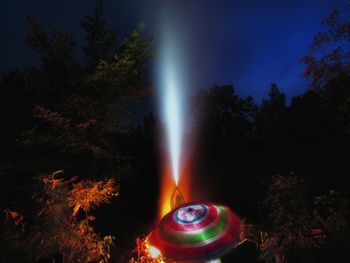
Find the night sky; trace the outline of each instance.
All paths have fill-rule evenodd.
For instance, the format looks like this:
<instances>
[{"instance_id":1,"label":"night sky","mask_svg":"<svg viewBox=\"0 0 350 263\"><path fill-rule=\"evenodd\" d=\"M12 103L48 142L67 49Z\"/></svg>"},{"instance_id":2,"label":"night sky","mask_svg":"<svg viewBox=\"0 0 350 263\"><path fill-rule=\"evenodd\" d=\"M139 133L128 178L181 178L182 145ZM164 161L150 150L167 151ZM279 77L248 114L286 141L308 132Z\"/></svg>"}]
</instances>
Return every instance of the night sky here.
<instances>
[{"instance_id":1,"label":"night sky","mask_svg":"<svg viewBox=\"0 0 350 263\"><path fill-rule=\"evenodd\" d=\"M193 89L211 87L214 83L221 84L231 84L235 86L238 93L243 96L253 95L258 103L266 95L271 83L276 83L290 97L303 91L307 88L307 82L302 75L304 67L300 62L303 55L308 54L308 47L314 35L321 30L321 18L329 14L334 7L342 10L349 7L349 1L343 0L295 0L291 1L271 0L247 0L243 1L223 0L218 1L196 0L179 0L175 1L153 0L144 1L136 0L126 0L118 1L106 0L104 4L106 19L109 25L119 29L121 38L141 21L145 22L147 29L146 33L154 38L157 45L157 29L162 20L159 13L165 12L184 33L183 44L189 55L189 75L191 76ZM62 0L58 1L36 0L13 0L11 1L2 1L0 11L0 26L2 38L0 45L1 58L0 63L0 73L6 73L11 69L38 64L35 54L24 45L23 39L27 34L26 14L30 14L40 21L46 30L51 30L58 27L67 27L76 38L78 43L82 43L84 36L80 28L80 20L94 9L95 1L91 0Z\"/></svg>"}]
</instances>

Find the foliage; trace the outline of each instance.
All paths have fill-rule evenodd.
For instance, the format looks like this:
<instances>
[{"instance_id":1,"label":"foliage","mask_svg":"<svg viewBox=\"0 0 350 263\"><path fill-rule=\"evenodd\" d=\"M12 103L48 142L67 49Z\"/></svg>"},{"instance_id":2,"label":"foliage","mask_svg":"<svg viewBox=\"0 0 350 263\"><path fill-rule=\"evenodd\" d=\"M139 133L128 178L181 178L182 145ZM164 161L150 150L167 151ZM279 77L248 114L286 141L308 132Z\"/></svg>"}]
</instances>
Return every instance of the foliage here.
<instances>
[{"instance_id":1,"label":"foliage","mask_svg":"<svg viewBox=\"0 0 350 263\"><path fill-rule=\"evenodd\" d=\"M193 181L201 182L201 190L200 198L214 199L218 202L233 202L227 205L237 206L237 197L240 196L242 203L246 201L245 206L253 207L255 205L250 202L258 191L249 187L237 187L235 186L245 184L247 179L252 187L255 185L254 171L256 156L257 151L250 149L255 143L254 137L255 133L254 118L257 106L254 102L252 97L241 98L237 95L233 86L227 85L223 86L215 85L211 89L199 91L193 100L192 110L193 126L191 130L191 138L195 138L196 156L191 162ZM220 175L214 181L212 175ZM231 191L234 186L235 191ZM194 177L198 174L198 178Z\"/></svg>"},{"instance_id":2,"label":"foliage","mask_svg":"<svg viewBox=\"0 0 350 263\"><path fill-rule=\"evenodd\" d=\"M267 193L264 203L267 209L265 213L269 218L261 225L248 224L244 230L244 234L257 244L261 253L261 259L265 262L309 262L313 259L317 262L328 262L333 261L342 262L346 262L349 258L348 248L349 244L349 224L347 219L350 212L350 204L349 199L335 191L331 190L328 194L315 197L312 206L307 204L306 191L304 182L294 175L291 174L287 176L274 176Z\"/></svg>"},{"instance_id":3,"label":"foliage","mask_svg":"<svg viewBox=\"0 0 350 263\"><path fill-rule=\"evenodd\" d=\"M350 70L350 55L349 51L350 37L350 22L343 18L341 12L338 10L333 10L329 16L323 19L322 23L327 29L326 31L316 34L311 45L311 53L303 58L303 62L307 65L305 72L305 76L311 78L313 87L321 87L332 79L333 79L343 74L349 74Z\"/></svg>"},{"instance_id":4,"label":"foliage","mask_svg":"<svg viewBox=\"0 0 350 263\"><path fill-rule=\"evenodd\" d=\"M94 262L104 263L110 261L110 247L113 243L114 237L110 236L101 237L98 233L96 233L92 224L95 218L91 213L92 210L104 203L110 202L112 198L117 195L117 191L114 180L110 179L99 181L82 180L78 181L75 179L66 180L59 176L64 171L57 171L48 175L37 177L38 188L38 192L34 194L32 201L32 207L35 208L36 214L31 218L32 214L28 213L28 217L20 215L14 211L7 211L8 220L6 230L7 242L15 248L23 250L33 260L49 256L55 253L59 253L63 254L66 262L81 262L85 263Z\"/></svg>"},{"instance_id":5,"label":"foliage","mask_svg":"<svg viewBox=\"0 0 350 263\"><path fill-rule=\"evenodd\" d=\"M264 146L263 153L259 156L264 167L260 174L262 174L260 180L267 184L268 180L264 178L267 174L269 179L271 174L282 173L287 173L296 168L291 163L294 145L289 136L291 122L290 121L288 109L286 102L285 94L278 88L276 84L272 84L268 94L268 98L264 99L255 114L254 118L256 140Z\"/></svg>"},{"instance_id":6,"label":"foliage","mask_svg":"<svg viewBox=\"0 0 350 263\"><path fill-rule=\"evenodd\" d=\"M253 103L253 99L249 96L244 99L239 97L235 92L234 88L231 85L223 86L216 85L207 91L205 90L200 91L194 99L193 113L196 117L195 120L195 125L200 125L205 132L212 133L219 133L218 135L225 137L236 135L247 134L251 129L253 113L256 109L256 105ZM221 129L217 130L218 126ZM237 125L233 125L234 122Z\"/></svg>"},{"instance_id":7,"label":"foliage","mask_svg":"<svg viewBox=\"0 0 350 263\"><path fill-rule=\"evenodd\" d=\"M330 249L341 250L345 252L349 255L348 251L350 242L350 225L348 219L350 215L350 200L345 196L331 189L327 194L315 197L314 202L314 211L313 211L315 219L322 228L325 234L327 243L326 244L325 249Z\"/></svg>"},{"instance_id":8,"label":"foliage","mask_svg":"<svg viewBox=\"0 0 350 263\"><path fill-rule=\"evenodd\" d=\"M349 84L350 74L350 22L347 18L347 15L335 9L329 16L324 18L322 23L325 28L323 32L316 34L310 47L310 54L304 57L303 61L306 65L305 76L311 79L311 88L323 89L323 92L318 91L324 104L329 112L334 113L337 117L337 125L347 133L350 132L349 120L350 110L349 106L350 98Z\"/></svg>"},{"instance_id":9,"label":"foliage","mask_svg":"<svg viewBox=\"0 0 350 263\"><path fill-rule=\"evenodd\" d=\"M92 227L95 219L91 211L114 196L115 180L130 176L132 172L129 154L123 147L123 139L130 135L133 130L129 122L125 104L139 99L149 92L149 87L145 84L144 71L150 58L151 40L144 37L144 24L140 23L138 27L122 39L117 38L116 30L109 28L103 18L102 1L98 0L94 13L83 18L81 25L86 34L86 41L82 45L83 61L79 52L81 46L67 29L57 29L52 32L46 32L42 25L32 17L28 16L30 34L24 41L38 56L41 63L37 66L14 71L0 79L0 88L3 95L0 98L0 142L2 146L0 162L1 208L10 207L22 213L25 219L25 229L15 238L22 250L31 259L60 250L71 262L106 261L112 239L108 236L104 239L99 236ZM41 189L34 190L32 179L55 170L65 170L65 179L47 176L37 179ZM37 192L32 203L33 192ZM0 242L3 243L3 236L2 232ZM28 241L33 249L29 249ZM8 246L9 252L14 250ZM77 181L77 176L83 180Z\"/></svg>"},{"instance_id":10,"label":"foliage","mask_svg":"<svg viewBox=\"0 0 350 263\"><path fill-rule=\"evenodd\" d=\"M87 45L83 46L83 50L86 56L86 64L89 69L94 70L101 59L109 61L116 49L115 42L117 35L116 30L106 28L106 23L103 19L103 6L102 0L98 0L96 3L96 6L92 15L88 15L81 21L81 25L87 33L86 39Z\"/></svg>"},{"instance_id":11,"label":"foliage","mask_svg":"<svg viewBox=\"0 0 350 263\"><path fill-rule=\"evenodd\" d=\"M257 225L252 222L247 221L245 218L240 218L241 222L240 231L240 239L239 237L240 242L244 242L242 241L247 240L254 242L255 244L259 244L260 242L262 232L261 231L261 227Z\"/></svg>"},{"instance_id":12,"label":"foliage","mask_svg":"<svg viewBox=\"0 0 350 263\"><path fill-rule=\"evenodd\" d=\"M292 174L287 176L275 176L270 185L266 198L264 202L270 211L268 213L271 225L264 241L259 245L262 252L262 257L268 262L291 262L295 262L295 257L298 250L318 245L310 239L312 226L312 219L305 198L305 189L302 181L294 175Z\"/></svg>"},{"instance_id":13,"label":"foliage","mask_svg":"<svg viewBox=\"0 0 350 263\"><path fill-rule=\"evenodd\" d=\"M74 42L69 34L62 30L57 30L50 37L45 33L38 22L31 18L29 20L32 30L32 35L27 38L28 45L38 53L42 59L42 69L34 68L25 73L32 91L39 95L33 110L36 120L33 125L24 131L21 140L29 149L34 150L40 148L40 156L37 160L37 170L42 171L46 168L48 159L57 163L56 168L64 168L66 172L74 174L79 170L83 172L84 176L113 176L119 173L123 174L128 168L125 164L125 158L120 156L115 136L128 130L128 125L123 116L122 103L139 97L145 94L146 89L141 83L141 74L149 55L150 42L142 39L143 26L142 25L132 32L120 46L118 50L112 48L110 57L99 52L93 55L88 51L96 50L95 43L110 42L113 38L109 34L102 21L100 10L98 6L93 19L89 16L85 19L83 24L88 30L87 45L84 49L90 59L89 65L85 67L77 63L74 50ZM84 171L79 168L81 160L85 160ZM95 59L96 67L91 67L92 55ZM41 159L43 151L47 153L47 159ZM91 27L97 27L93 29L104 33L92 31ZM37 156L33 155L31 161Z\"/></svg>"}]
</instances>

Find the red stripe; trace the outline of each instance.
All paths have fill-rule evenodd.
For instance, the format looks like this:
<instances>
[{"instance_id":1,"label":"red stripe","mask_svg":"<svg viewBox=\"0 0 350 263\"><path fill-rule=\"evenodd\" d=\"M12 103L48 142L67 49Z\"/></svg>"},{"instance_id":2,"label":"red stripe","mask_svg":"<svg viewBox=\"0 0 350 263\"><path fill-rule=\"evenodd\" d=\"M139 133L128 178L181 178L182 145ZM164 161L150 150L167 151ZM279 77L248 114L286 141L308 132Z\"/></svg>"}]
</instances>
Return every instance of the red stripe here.
<instances>
[{"instance_id":1,"label":"red stripe","mask_svg":"<svg viewBox=\"0 0 350 263\"><path fill-rule=\"evenodd\" d=\"M221 237L219 239L207 244L200 247L192 247L187 244L176 244L166 240L163 240L159 233L158 228L152 233L151 242L155 247L159 248L163 255L166 257L179 260L182 259L193 259L204 258L210 256L214 252L231 245L235 245L239 240L240 221L238 217L234 214L226 207L228 215L228 219L227 223L229 228L225 230L228 231Z\"/></svg>"}]
</instances>

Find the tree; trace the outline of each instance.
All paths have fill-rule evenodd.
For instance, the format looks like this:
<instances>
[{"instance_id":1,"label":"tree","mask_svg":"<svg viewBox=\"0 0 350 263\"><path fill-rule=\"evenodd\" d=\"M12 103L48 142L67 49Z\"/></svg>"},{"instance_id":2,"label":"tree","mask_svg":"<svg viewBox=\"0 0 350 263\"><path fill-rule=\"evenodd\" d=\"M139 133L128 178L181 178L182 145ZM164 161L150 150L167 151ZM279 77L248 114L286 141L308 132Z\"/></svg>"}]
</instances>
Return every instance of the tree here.
<instances>
[{"instance_id":1,"label":"tree","mask_svg":"<svg viewBox=\"0 0 350 263\"><path fill-rule=\"evenodd\" d=\"M298 262L296 257L298 250L309 247L313 245L306 237L310 236L310 233L312 224L310 211L306 203L304 184L299 178L292 174L287 176L274 176L269 188L264 202L268 209L270 229L267 233L267 238L261 243L260 248L262 252L262 257L268 262L279 262L283 263L292 262Z\"/></svg>"},{"instance_id":2,"label":"tree","mask_svg":"<svg viewBox=\"0 0 350 263\"><path fill-rule=\"evenodd\" d=\"M87 44L82 47L86 57L87 68L93 70L94 70L101 60L111 61L117 47L115 42L117 35L115 30L106 28L105 23L103 19L103 6L102 0L98 0L93 14L87 16L82 20L81 25L87 33L86 40Z\"/></svg>"},{"instance_id":3,"label":"tree","mask_svg":"<svg viewBox=\"0 0 350 263\"><path fill-rule=\"evenodd\" d=\"M110 202L113 197L117 195L117 191L114 180L110 179L101 181L81 180L79 181L74 178L69 180L65 180L59 176L64 171L57 171L48 175L40 176L36 179L37 187L36 192L32 195L31 209L26 208L23 215L15 211L6 210L7 219L5 231L6 242L9 244L11 249L17 249L23 254L28 255L28 259L32 262L41 258L49 257L56 253L62 253L66 263L85 262L83 263L96 262L102 263L110 261L110 247L113 243L113 236L108 236L102 237L97 233L91 225L95 218L91 213L92 210L104 203ZM15 259L10 258L11 262Z\"/></svg>"},{"instance_id":4,"label":"tree","mask_svg":"<svg viewBox=\"0 0 350 263\"><path fill-rule=\"evenodd\" d=\"M317 222L325 233L326 241L322 249L323 249L328 260L333 260L339 262L348 262L350 258L349 248L350 240L350 225L348 219L350 215L350 200L346 195L330 189L329 193L315 197L313 213Z\"/></svg>"},{"instance_id":5,"label":"tree","mask_svg":"<svg viewBox=\"0 0 350 263\"><path fill-rule=\"evenodd\" d=\"M350 81L350 22L342 16L343 14L338 10L333 10L329 16L323 19L322 23L326 28L326 30L317 34L314 38L310 48L310 55L304 56L303 61L306 65L305 76L311 79L311 88L320 88L324 90L323 96L330 111L336 115L342 129L349 134L350 131L349 120L350 107L349 109L350 95L349 85Z\"/></svg>"},{"instance_id":6,"label":"tree","mask_svg":"<svg viewBox=\"0 0 350 263\"><path fill-rule=\"evenodd\" d=\"M20 70L2 78L0 85L5 97L1 97L2 107L0 123L5 124L0 131L1 142L8 139L9 151L2 149L1 155L11 154L0 163L1 189L1 208L6 208L10 211L25 211L24 216L33 220L26 221L28 231L25 240L32 240L33 254L38 255L35 250L43 239L41 247L48 246L42 252L52 252L54 246L70 257L72 262L85 262L103 260L97 257L91 258L92 254L99 250L98 242L104 242L95 231L90 212L91 208L73 206L67 198L72 198L74 189L86 193L96 187L95 195L111 181L114 185L120 177L132 174L128 155L122 153L121 140L132 130L127 118L127 111L124 105L128 102L141 98L150 91L145 82L143 73L150 57L151 40L143 37L144 24L142 23L126 37L124 41L117 41L112 30L106 28L102 16L101 2L98 1L94 14L85 18L81 24L87 33L87 42L83 47L86 57L86 63L79 63L76 50L78 46L70 33L65 29L58 29L48 34L33 17L28 17L31 33L26 39L27 45L37 53L42 63L38 66ZM64 177L57 181L63 184L59 187L50 187L45 184L47 194L43 197L32 199L33 189L33 179L40 174L49 174L57 170L65 170ZM71 238L79 239L76 232L80 226L80 231L79 249L74 252L74 246L78 246L72 239L55 236L61 234L65 236L72 232ZM62 205L64 219L57 221L54 216L56 205ZM12 107L22 101L26 102L22 112L14 111ZM35 205L41 206L44 212L39 215L29 208ZM71 180L77 177L82 179L73 185ZM15 95L10 92L14 85L18 91ZM81 237L86 234L92 235L84 241ZM46 202L53 203L53 207L45 207ZM67 225L68 217L75 219ZM10 121L17 126L7 125ZM45 228L50 225L52 229ZM45 233L39 232L45 229Z\"/></svg>"},{"instance_id":7,"label":"tree","mask_svg":"<svg viewBox=\"0 0 350 263\"><path fill-rule=\"evenodd\" d=\"M276 148L276 144L280 144L280 141L275 141L281 137L286 135L287 127L287 108L286 103L285 94L280 91L276 84L272 84L268 94L268 99L264 99L258 110L255 115L256 133L257 137L265 141L266 144Z\"/></svg>"},{"instance_id":8,"label":"tree","mask_svg":"<svg viewBox=\"0 0 350 263\"><path fill-rule=\"evenodd\" d=\"M322 87L330 81L343 75L349 75L350 69L350 55L349 51L350 37L350 22L343 19L339 10L333 10L329 16L323 19L322 23L327 29L326 31L318 33L314 38L310 48L310 55L304 56L303 61L306 65L305 76L311 78L313 88Z\"/></svg>"},{"instance_id":9,"label":"tree","mask_svg":"<svg viewBox=\"0 0 350 263\"><path fill-rule=\"evenodd\" d=\"M293 118L296 125L295 133L298 139L302 139L305 146L302 153L305 157L304 162L301 166L304 166L307 173L316 175L319 179L319 184L324 184L323 193L331 185L338 190L344 189L344 185L350 168L347 161L348 157L348 150L350 143L349 137L350 131L350 91L349 87L350 83L349 49L350 39L350 24L346 16L337 10L333 10L329 16L323 19L322 24L326 27L324 31L317 34L314 38L313 42L310 47L310 54L304 57L303 61L306 65L305 76L311 80L310 85L310 89L304 94L293 99L292 104Z\"/></svg>"},{"instance_id":10,"label":"tree","mask_svg":"<svg viewBox=\"0 0 350 263\"><path fill-rule=\"evenodd\" d=\"M287 174L291 171L295 171L295 145L291 133L292 123L290 119L290 110L286 102L286 98L284 93L280 91L276 84L272 84L268 94L268 98L263 100L254 117L255 134L258 145L259 159L260 170L258 172L263 182L268 183L271 174Z\"/></svg>"},{"instance_id":11,"label":"tree","mask_svg":"<svg viewBox=\"0 0 350 263\"><path fill-rule=\"evenodd\" d=\"M34 68L25 73L32 91L38 94L37 103L33 110L36 119L32 126L27 128L23 134L21 141L31 150L30 162L35 164L36 173L41 173L53 169L64 169L67 175L75 175L79 172L86 177L92 176L96 177L115 176L119 173L124 173L128 166L124 165L125 158L120 155L116 138L120 134L129 130L122 107L124 102L139 98L148 91L142 83L142 70L146 63L149 56L150 44L149 40L143 40L142 33L144 27L142 23L121 44L118 50L109 60L101 53L95 62L97 66L93 69L89 66L85 67L78 64L74 54L74 42L69 34L64 30L57 30L49 37L37 22L30 17L32 35L27 40L28 45L37 52L42 59L42 68ZM92 49L96 39L107 38L106 34L100 37L97 31L90 31L91 27L105 32L101 20L101 12L98 5L95 11L95 20L89 16L85 19L83 24L88 30L88 42L87 49ZM88 58L92 56L87 50ZM112 37L108 37L108 41L112 41ZM91 39L96 33L95 40Z\"/></svg>"},{"instance_id":12,"label":"tree","mask_svg":"<svg viewBox=\"0 0 350 263\"><path fill-rule=\"evenodd\" d=\"M193 108L193 113L195 116L195 125L200 126L207 133L214 133L218 136L226 138L234 134L240 136L250 136L252 131L252 119L256 106L253 101L253 98L249 96L245 99L239 97L235 92L234 88L230 85L222 86L215 85L208 91L200 91L193 100L196 103Z\"/></svg>"},{"instance_id":13,"label":"tree","mask_svg":"<svg viewBox=\"0 0 350 263\"><path fill-rule=\"evenodd\" d=\"M257 200L251 197L258 193L255 182L256 154L254 134L254 118L257 107L250 95L243 99L237 95L233 86L227 85L220 86L214 85L211 89L207 90L199 91L193 100L192 117L194 121L191 138L196 138L199 142L196 146L196 154L194 160L191 160L191 167L193 167L192 176L199 176L193 179L201 183L201 188L204 196L209 199L213 198L218 202L227 202L237 209L247 209L250 214L254 214ZM215 174L215 180L212 179ZM235 191L231 191L234 187Z\"/></svg>"}]
</instances>

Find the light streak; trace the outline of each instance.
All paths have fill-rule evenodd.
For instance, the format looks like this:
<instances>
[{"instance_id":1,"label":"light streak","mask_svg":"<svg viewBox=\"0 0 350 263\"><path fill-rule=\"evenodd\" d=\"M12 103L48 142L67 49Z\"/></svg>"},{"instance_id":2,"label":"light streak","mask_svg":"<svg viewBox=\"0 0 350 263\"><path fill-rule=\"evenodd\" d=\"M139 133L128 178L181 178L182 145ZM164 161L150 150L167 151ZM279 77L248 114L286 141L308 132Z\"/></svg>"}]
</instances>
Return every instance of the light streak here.
<instances>
[{"instance_id":1,"label":"light streak","mask_svg":"<svg viewBox=\"0 0 350 263\"><path fill-rule=\"evenodd\" d=\"M176 31L173 27L165 23L161 31L160 44L160 56L156 74L158 75L158 87L162 118L165 128L167 150L169 157L172 174L176 186L179 183L181 171L181 157L184 129L184 110L186 98L184 92L186 88L185 84L186 74L184 67L184 53L181 47L180 38Z\"/></svg>"}]
</instances>

